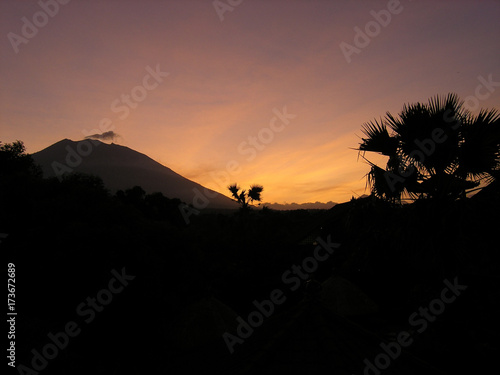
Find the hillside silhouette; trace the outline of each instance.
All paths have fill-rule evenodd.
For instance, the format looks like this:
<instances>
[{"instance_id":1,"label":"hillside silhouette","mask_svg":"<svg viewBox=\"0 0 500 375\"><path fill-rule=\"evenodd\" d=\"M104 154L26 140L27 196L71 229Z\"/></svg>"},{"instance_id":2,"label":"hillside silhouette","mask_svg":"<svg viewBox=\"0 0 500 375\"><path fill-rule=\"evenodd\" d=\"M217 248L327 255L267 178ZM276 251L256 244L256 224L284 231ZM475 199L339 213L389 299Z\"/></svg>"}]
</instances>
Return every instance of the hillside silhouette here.
<instances>
[{"instance_id":1,"label":"hillside silhouette","mask_svg":"<svg viewBox=\"0 0 500 375\"><path fill-rule=\"evenodd\" d=\"M236 209L237 205L229 198L212 190L207 189L199 184L187 179L143 154L124 146L118 145L113 143L109 144L96 140L87 140L76 142L68 139L64 139L32 155L35 162L41 166L45 177L52 177L61 175L67 171L89 174L99 176L103 181L108 189L113 191L129 189L135 186L141 186L147 193L162 192L165 196L180 199L188 204L195 202L196 196L202 196L200 203L207 202L206 208Z\"/></svg>"}]
</instances>

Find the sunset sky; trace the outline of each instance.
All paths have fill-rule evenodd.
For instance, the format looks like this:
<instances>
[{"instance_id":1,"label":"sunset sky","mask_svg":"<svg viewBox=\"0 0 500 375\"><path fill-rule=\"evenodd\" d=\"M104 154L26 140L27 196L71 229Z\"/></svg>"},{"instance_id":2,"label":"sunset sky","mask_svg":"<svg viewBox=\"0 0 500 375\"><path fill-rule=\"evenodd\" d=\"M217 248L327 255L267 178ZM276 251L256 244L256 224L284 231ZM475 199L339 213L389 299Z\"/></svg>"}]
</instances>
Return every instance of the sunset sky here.
<instances>
[{"instance_id":1,"label":"sunset sky","mask_svg":"<svg viewBox=\"0 0 500 375\"><path fill-rule=\"evenodd\" d=\"M237 182L245 187L253 183L264 184L264 202L342 202L365 192L365 177L370 166L356 156L362 124L389 112L397 114L405 103L423 101L437 94L457 93L474 112L474 95L482 108L500 108L500 83L478 89L482 78L500 82L500 1L397 1L233 0L211 1L167 0L163 1L99 0L42 0L53 15L45 16L38 1L1 0L0 5L1 52L0 69L0 141L23 140L30 154L65 138L79 140L98 131L102 119L109 119L118 137L115 142L146 154L185 177L227 195L226 183ZM356 27L371 34L364 46L355 43ZM348 56L340 49L343 42L358 49ZM36 32L24 25L26 20L41 25ZM162 72L157 81L146 75L157 69ZM289 118L272 120L286 109ZM128 106L121 95L129 95ZM238 168L228 169L228 162Z\"/></svg>"}]
</instances>

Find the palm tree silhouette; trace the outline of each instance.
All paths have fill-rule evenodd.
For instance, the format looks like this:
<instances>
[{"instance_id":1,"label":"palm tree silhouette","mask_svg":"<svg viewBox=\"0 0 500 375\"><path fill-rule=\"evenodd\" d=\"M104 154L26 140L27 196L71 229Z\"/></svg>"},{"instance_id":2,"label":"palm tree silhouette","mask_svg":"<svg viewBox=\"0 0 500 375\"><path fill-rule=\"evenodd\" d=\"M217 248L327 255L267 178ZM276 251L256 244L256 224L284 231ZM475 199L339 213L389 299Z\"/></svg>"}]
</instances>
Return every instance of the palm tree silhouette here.
<instances>
[{"instance_id":1,"label":"palm tree silhouette","mask_svg":"<svg viewBox=\"0 0 500 375\"><path fill-rule=\"evenodd\" d=\"M261 202L261 198L261 194L264 188L260 185L255 184L250 186L248 193L245 189L240 191L241 188L235 183L228 186L228 188L235 200L241 205L241 209L245 211L251 207L249 205L255 201Z\"/></svg>"},{"instance_id":2,"label":"palm tree silhouette","mask_svg":"<svg viewBox=\"0 0 500 375\"><path fill-rule=\"evenodd\" d=\"M384 118L363 124L362 131L366 136L359 145L358 152L372 166L366 177L373 195L395 202L406 196L411 199L428 198L443 200L462 198L479 186L484 187L494 181L500 170L500 117L498 111L481 109L478 115L474 116L466 109L456 94L449 94L445 97L435 96L424 104L420 103L405 105L397 118L388 112ZM388 157L387 165L384 170L364 157L366 151L379 153Z\"/></svg>"}]
</instances>

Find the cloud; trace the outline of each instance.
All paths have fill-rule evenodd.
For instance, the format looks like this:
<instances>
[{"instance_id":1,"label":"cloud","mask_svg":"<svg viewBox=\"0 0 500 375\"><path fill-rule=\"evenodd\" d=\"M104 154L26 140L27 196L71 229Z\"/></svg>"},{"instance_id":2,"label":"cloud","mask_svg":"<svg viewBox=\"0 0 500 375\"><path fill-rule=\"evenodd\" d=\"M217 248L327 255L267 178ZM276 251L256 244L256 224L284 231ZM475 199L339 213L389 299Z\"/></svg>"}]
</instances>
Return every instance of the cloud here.
<instances>
[{"instance_id":1,"label":"cloud","mask_svg":"<svg viewBox=\"0 0 500 375\"><path fill-rule=\"evenodd\" d=\"M108 131L101 134L96 134L90 135L85 137L85 139L92 139L104 141L113 141L120 136L112 131Z\"/></svg>"}]
</instances>

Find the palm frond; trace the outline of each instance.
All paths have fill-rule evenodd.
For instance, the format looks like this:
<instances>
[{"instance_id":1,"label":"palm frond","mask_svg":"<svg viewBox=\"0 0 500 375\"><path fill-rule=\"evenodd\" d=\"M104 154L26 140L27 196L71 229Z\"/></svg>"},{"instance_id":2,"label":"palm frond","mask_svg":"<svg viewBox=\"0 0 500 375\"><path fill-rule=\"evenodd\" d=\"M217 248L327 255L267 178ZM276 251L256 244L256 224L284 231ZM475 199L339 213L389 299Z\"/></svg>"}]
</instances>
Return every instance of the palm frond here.
<instances>
[{"instance_id":1,"label":"palm frond","mask_svg":"<svg viewBox=\"0 0 500 375\"><path fill-rule=\"evenodd\" d=\"M387 156L391 156L395 154L397 149L398 143L396 139L390 135L385 124L381 121L374 120L371 122L363 124L362 129L363 132L368 138L362 138L358 151L364 151L377 152Z\"/></svg>"},{"instance_id":2,"label":"palm frond","mask_svg":"<svg viewBox=\"0 0 500 375\"><path fill-rule=\"evenodd\" d=\"M251 201L261 201L261 194L263 190L264 189L262 185L259 185L255 184L251 186L248 192L248 196Z\"/></svg>"},{"instance_id":3,"label":"palm frond","mask_svg":"<svg viewBox=\"0 0 500 375\"><path fill-rule=\"evenodd\" d=\"M241 199L240 198L238 194L240 187L235 183L233 184L231 184L227 187L229 191L230 191L233 197L237 200Z\"/></svg>"},{"instance_id":4,"label":"palm frond","mask_svg":"<svg viewBox=\"0 0 500 375\"><path fill-rule=\"evenodd\" d=\"M457 165L456 174L465 178L471 178L475 179L479 178L485 174L489 174L500 165L500 114L495 110L481 110L480 113L461 129L463 140L460 145L457 160Z\"/></svg>"}]
</instances>

